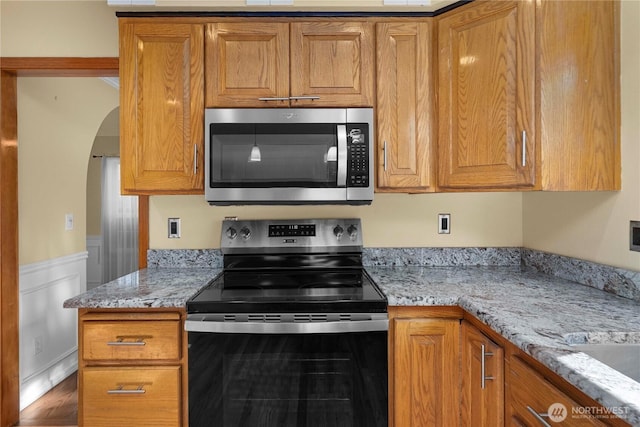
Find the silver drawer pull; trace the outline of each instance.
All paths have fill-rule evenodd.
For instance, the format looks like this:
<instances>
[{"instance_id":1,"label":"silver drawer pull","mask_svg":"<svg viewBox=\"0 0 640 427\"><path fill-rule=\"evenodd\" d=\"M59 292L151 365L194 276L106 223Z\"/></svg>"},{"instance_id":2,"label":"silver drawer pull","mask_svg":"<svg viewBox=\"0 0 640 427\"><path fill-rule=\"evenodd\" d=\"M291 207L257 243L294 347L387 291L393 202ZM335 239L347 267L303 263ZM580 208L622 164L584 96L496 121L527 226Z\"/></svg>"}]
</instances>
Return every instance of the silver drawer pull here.
<instances>
[{"instance_id":1,"label":"silver drawer pull","mask_svg":"<svg viewBox=\"0 0 640 427\"><path fill-rule=\"evenodd\" d=\"M260 101L289 101L290 98L288 97L262 97L257 99Z\"/></svg>"},{"instance_id":2,"label":"silver drawer pull","mask_svg":"<svg viewBox=\"0 0 640 427\"><path fill-rule=\"evenodd\" d=\"M318 100L321 98L318 96L292 96L288 98L291 100L297 101L295 100L308 100L315 101L313 100Z\"/></svg>"},{"instance_id":3,"label":"silver drawer pull","mask_svg":"<svg viewBox=\"0 0 640 427\"><path fill-rule=\"evenodd\" d=\"M527 409L540 423L542 425L545 427L551 427L551 425L544 420L543 417L548 417L548 414L544 413L538 413L536 410L529 406L527 406Z\"/></svg>"},{"instance_id":4,"label":"silver drawer pull","mask_svg":"<svg viewBox=\"0 0 640 427\"><path fill-rule=\"evenodd\" d=\"M144 388L144 384L141 384L136 387L138 388L132 389L124 389L125 385L124 384L120 384L116 389L107 390L107 394L128 395L137 395L144 394L147 392Z\"/></svg>"},{"instance_id":5,"label":"silver drawer pull","mask_svg":"<svg viewBox=\"0 0 640 427\"><path fill-rule=\"evenodd\" d=\"M148 336L118 336L115 341L111 341L107 342L108 346L146 346L145 338L152 338ZM125 339L129 339L131 341L125 341Z\"/></svg>"}]
</instances>

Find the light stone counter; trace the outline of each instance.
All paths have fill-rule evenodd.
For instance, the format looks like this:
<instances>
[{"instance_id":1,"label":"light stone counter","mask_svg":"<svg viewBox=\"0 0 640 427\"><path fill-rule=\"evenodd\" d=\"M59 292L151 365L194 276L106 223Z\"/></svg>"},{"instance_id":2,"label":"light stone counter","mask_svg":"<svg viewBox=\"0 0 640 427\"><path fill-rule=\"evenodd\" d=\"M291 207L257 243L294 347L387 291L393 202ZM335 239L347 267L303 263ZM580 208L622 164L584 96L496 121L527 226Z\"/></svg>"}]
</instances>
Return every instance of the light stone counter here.
<instances>
[{"instance_id":1,"label":"light stone counter","mask_svg":"<svg viewBox=\"0 0 640 427\"><path fill-rule=\"evenodd\" d=\"M584 342L601 343L627 341L640 343L640 303L560 278L532 272L522 272L515 267L367 267L367 271L387 296L390 306L423 306L458 305L604 406L626 412L621 416L632 425L640 427L640 384L581 352L574 351L569 344Z\"/></svg>"},{"instance_id":2,"label":"light stone counter","mask_svg":"<svg viewBox=\"0 0 640 427\"><path fill-rule=\"evenodd\" d=\"M64 308L151 308L184 307L187 300L198 291L204 287L223 270L219 268L150 268L137 271L95 288L65 301Z\"/></svg>"}]
</instances>

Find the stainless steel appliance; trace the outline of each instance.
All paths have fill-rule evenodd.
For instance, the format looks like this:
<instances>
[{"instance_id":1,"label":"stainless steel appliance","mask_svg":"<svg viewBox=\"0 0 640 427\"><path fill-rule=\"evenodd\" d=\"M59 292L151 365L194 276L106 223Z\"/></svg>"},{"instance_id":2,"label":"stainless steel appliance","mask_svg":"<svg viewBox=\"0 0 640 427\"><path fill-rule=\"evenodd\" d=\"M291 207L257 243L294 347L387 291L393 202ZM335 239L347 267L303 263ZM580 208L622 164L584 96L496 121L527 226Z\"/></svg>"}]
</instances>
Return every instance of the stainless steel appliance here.
<instances>
[{"instance_id":1,"label":"stainless steel appliance","mask_svg":"<svg viewBox=\"0 0 640 427\"><path fill-rule=\"evenodd\" d=\"M269 204L370 204L374 195L373 158L374 136L372 108L313 108L309 109L205 109L205 198L212 205Z\"/></svg>"},{"instance_id":2,"label":"stainless steel appliance","mask_svg":"<svg viewBox=\"0 0 640 427\"><path fill-rule=\"evenodd\" d=\"M329 220L224 221L221 245L224 255L224 272L187 302L187 328L189 344L189 419L191 427L387 427L387 342L388 320L386 298L362 267L362 238L360 221L355 219Z\"/></svg>"}]
</instances>

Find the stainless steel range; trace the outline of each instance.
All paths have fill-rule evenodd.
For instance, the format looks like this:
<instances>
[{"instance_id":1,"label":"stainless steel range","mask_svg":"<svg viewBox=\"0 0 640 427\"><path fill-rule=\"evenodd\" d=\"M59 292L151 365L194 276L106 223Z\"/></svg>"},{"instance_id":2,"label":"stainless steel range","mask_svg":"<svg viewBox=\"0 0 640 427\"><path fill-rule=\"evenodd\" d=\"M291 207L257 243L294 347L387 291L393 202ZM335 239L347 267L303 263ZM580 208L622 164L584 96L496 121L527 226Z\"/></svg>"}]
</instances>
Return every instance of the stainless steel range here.
<instances>
[{"instance_id":1,"label":"stainless steel range","mask_svg":"<svg viewBox=\"0 0 640 427\"><path fill-rule=\"evenodd\" d=\"M224 272L187 302L187 329L189 337L189 415L191 427L217 426L232 427L336 427L387 427L387 300L362 267L362 235L360 219L334 219L329 220L296 220L224 221L221 245L224 256Z\"/></svg>"}]
</instances>

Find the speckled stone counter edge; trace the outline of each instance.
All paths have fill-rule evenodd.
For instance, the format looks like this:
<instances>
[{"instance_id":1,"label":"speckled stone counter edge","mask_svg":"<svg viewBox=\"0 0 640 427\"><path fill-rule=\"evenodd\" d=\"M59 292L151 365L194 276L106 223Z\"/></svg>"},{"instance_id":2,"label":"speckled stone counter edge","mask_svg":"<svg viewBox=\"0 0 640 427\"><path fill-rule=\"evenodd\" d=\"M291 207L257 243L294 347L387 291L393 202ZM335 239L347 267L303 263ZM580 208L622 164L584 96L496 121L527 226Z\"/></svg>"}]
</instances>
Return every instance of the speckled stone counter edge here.
<instances>
[{"instance_id":1,"label":"speckled stone counter edge","mask_svg":"<svg viewBox=\"0 0 640 427\"><path fill-rule=\"evenodd\" d=\"M465 266L520 266L524 269L563 278L627 298L640 301L640 271L632 271L569 257L524 248L498 247L488 248L365 248L363 252L363 263L366 267L381 266L415 266L438 267ZM184 250L168 250L152 249L147 252L148 267L181 267L222 268L222 252L218 249Z\"/></svg>"},{"instance_id":2,"label":"speckled stone counter edge","mask_svg":"<svg viewBox=\"0 0 640 427\"><path fill-rule=\"evenodd\" d=\"M640 271L635 271L618 268L579 259L522 248L522 265L525 270L547 274L576 282L626 298L640 302Z\"/></svg>"}]
</instances>

